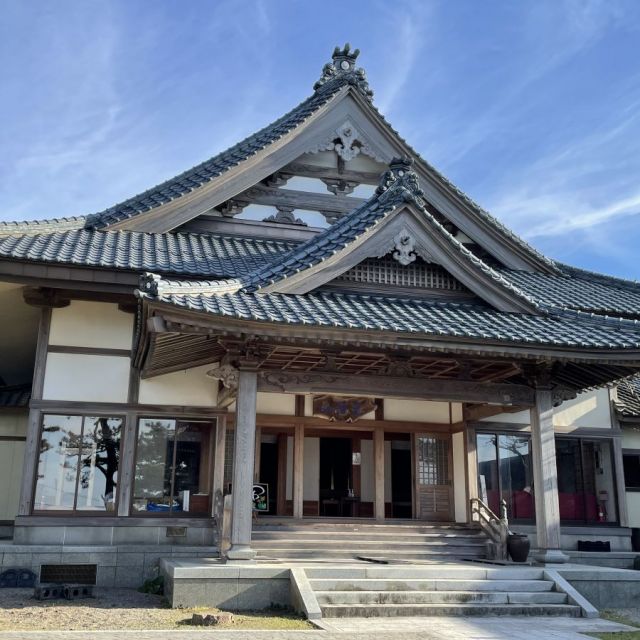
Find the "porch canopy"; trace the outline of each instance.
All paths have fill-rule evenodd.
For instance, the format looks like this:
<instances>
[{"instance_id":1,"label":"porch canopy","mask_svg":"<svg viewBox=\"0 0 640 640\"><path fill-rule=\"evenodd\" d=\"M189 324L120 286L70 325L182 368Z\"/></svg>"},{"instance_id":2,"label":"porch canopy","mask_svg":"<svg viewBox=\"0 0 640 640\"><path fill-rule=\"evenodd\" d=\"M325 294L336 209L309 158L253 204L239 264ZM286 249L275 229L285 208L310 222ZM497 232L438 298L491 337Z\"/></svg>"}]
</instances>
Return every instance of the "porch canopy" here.
<instances>
[{"instance_id":1,"label":"porch canopy","mask_svg":"<svg viewBox=\"0 0 640 640\"><path fill-rule=\"evenodd\" d=\"M135 365L146 378L201 364L217 363L211 375L220 380L222 405L237 401L235 462L233 485L234 515L232 556L250 557L250 514L253 449L257 390L296 393L339 393L463 402L479 415L489 405L531 409L534 467L536 508L538 540L547 560L559 558L560 540L552 407L582 390L624 378L640 370L640 327L622 307L616 318L592 312L595 304L624 307L626 283L610 289L596 278L568 278L567 274L504 270L490 257L471 252L429 209L408 159L394 159L372 198L322 232L240 276L207 281L171 280L149 273L142 276L138 293L140 303ZM401 269L414 274L409 286L397 286ZM629 297L637 295L637 289L628 284Z\"/></svg>"}]
</instances>

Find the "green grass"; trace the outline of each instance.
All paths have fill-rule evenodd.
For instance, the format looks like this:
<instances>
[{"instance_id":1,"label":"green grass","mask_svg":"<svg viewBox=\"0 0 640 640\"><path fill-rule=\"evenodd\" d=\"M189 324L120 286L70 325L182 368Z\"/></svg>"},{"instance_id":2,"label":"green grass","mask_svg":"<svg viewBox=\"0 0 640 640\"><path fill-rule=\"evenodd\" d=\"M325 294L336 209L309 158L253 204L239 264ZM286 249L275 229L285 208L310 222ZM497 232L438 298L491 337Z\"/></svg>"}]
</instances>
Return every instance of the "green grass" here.
<instances>
[{"instance_id":1,"label":"green grass","mask_svg":"<svg viewBox=\"0 0 640 640\"><path fill-rule=\"evenodd\" d=\"M640 640L640 626L635 622L620 615L615 611L609 611L605 610L600 612L601 618L615 622L637 628L637 631L610 632L594 633L589 633L585 634L601 640Z\"/></svg>"}]
</instances>

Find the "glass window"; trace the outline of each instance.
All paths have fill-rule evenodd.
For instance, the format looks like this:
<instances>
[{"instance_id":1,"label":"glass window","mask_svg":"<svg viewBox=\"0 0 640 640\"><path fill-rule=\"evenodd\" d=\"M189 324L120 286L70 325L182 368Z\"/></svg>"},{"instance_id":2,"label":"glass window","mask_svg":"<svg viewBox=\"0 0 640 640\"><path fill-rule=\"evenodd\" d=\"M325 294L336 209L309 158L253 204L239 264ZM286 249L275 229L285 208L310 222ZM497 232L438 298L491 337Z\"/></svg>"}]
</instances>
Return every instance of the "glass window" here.
<instances>
[{"instance_id":1,"label":"glass window","mask_svg":"<svg viewBox=\"0 0 640 640\"><path fill-rule=\"evenodd\" d=\"M492 434L478 433L477 438L478 490L478 494L480 498L495 514L499 514L500 502L500 495L498 471L497 444L497 434Z\"/></svg>"},{"instance_id":2,"label":"glass window","mask_svg":"<svg viewBox=\"0 0 640 640\"><path fill-rule=\"evenodd\" d=\"M556 458L558 474L558 486L560 514L561 521L579 523L617 523L617 507L611 442L606 440L589 440L577 438L557 438L556 443Z\"/></svg>"},{"instance_id":3,"label":"glass window","mask_svg":"<svg viewBox=\"0 0 640 640\"><path fill-rule=\"evenodd\" d=\"M530 437L518 434L478 433L477 438L477 448L479 496L495 514L499 515L501 500L506 500L509 518L513 520L535 520L533 492Z\"/></svg>"},{"instance_id":4,"label":"glass window","mask_svg":"<svg viewBox=\"0 0 640 640\"><path fill-rule=\"evenodd\" d=\"M211 510L210 494L212 449L212 425L207 422L146 418L139 420L135 469L133 511L148 514L172 514L207 515Z\"/></svg>"},{"instance_id":5,"label":"glass window","mask_svg":"<svg viewBox=\"0 0 640 640\"><path fill-rule=\"evenodd\" d=\"M115 507L120 448L120 442L123 420L119 417L103 417L52 415L44 415L43 421L34 505L34 510L55 510L114 511Z\"/></svg>"},{"instance_id":6,"label":"glass window","mask_svg":"<svg viewBox=\"0 0 640 640\"><path fill-rule=\"evenodd\" d=\"M640 491L640 452L623 452L623 460L625 484L627 490L634 491Z\"/></svg>"},{"instance_id":7,"label":"glass window","mask_svg":"<svg viewBox=\"0 0 640 640\"><path fill-rule=\"evenodd\" d=\"M507 504L509 518L516 520L534 520L535 512L533 497L532 465L531 461L530 438L522 435L498 434L498 452L500 463L500 494Z\"/></svg>"}]
</instances>

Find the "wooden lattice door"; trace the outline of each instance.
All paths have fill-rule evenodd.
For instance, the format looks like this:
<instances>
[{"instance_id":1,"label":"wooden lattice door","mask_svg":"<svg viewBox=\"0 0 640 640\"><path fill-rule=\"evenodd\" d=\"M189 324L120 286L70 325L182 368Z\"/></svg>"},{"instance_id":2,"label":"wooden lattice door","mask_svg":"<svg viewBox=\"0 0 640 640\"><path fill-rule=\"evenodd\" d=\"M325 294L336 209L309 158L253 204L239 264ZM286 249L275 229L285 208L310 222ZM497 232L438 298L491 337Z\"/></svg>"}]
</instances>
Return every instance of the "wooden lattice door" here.
<instances>
[{"instance_id":1,"label":"wooden lattice door","mask_svg":"<svg viewBox=\"0 0 640 640\"><path fill-rule=\"evenodd\" d=\"M453 496L451 475L452 467L451 438L449 434L416 434L414 438L416 497L416 518L423 520L440 521L452 521Z\"/></svg>"}]
</instances>

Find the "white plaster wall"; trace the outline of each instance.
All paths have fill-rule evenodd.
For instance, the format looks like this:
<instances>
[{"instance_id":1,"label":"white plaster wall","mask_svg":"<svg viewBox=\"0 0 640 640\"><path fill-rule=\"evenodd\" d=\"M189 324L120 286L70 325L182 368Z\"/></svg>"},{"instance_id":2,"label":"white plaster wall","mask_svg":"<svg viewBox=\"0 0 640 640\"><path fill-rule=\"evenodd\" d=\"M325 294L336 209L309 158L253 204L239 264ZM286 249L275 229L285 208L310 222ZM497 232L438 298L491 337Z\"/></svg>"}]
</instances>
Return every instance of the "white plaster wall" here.
<instances>
[{"instance_id":1,"label":"white plaster wall","mask_svg":"<svg viewBox=\"0 0 640 640\"><path fill-rule=\"evenodd\" d=\"M496 415L481 419L481 421L490 422L498 422L530 425L530 413L528 409L520 412L510 413L501 413Z\"/></svg>"},{"instance_id":2,"label":"white plaster wall","mask_svg":"<svg viewBox=\"0 0 640 640\"><path fill-rule=\"evenodd\" d=\"M47 357L43 393L43 398L49 400L89 401L123 403L127 402L130 366L130 361L129 357L114 356L49 353Z\"/></svg>"},{"instance_id":3,"label":"white plaster wall","mask_svg":"<svg viewBox=\"0 0 640 640\"><path fill-rule=\"evenodd\" d=\"M295 395L291 394L271 393L257 392L257 413L261 414L280 415L286 415L291 416L295 415Z\"/></svg>"},{"instance_id":4,"label":"white plaster wall","mask_svg":"<svg viewBox=\"0 0 640 640\"><path fill-rule=\"evenodd\" d=\"M286 483L286 500L293 500L293 462L294 442L294 438L291 436L287 436L287 454L286 458L287 460Z\"/></svg>"},{"instance_id":5,"label":"white plaster wall","mask_svg":"<svg viewBox=\"0 0 640 640\"><path fill-rule=\"evenodd\" d=\"M628 513L628 517L629 527L640 527L640 492L626 492L626 496Z\"/></svg>"},{"instance_id":6,"label":"white plaster wall","mask_svg":"<svg viewBox=\"0 0 640 640\"><path fill-rule=\"evenodd\" d=\"M415 400L385 398L384 403L384 419L391 420L442 423L448 424L450 422L449 407L449 403L443 402L435 402Z\"/></svg>"},{"instance_id":7,"label":"white plaster wall","mask_svg":"<svg viewBox=\"0 0 640 640\"><path fill-rule=\"evenodd\" d=\"M453 481L454 497L454 510L456 522L467 522L466 499L466 474L465 463L464 440L464 433L459 432L452 434Z\"/></svg>"},{"instance_id":8,"label":"white plaster wall","mask_svg":"<svg viewBox=\"0 0 640 640\"><path fill-rule=\"evenodd\" d=\"M28 410L12 410L10 411L4 411L0 412L0 436L15 436L22 437L26 436L28 421Z\"/></svg>"},{"instance_id":9,"label":"white plaster wall","mask_svg":"<svg viewBox=\"0 0 640 640\"><path fill-rule=\"evenodd\" d=\"M373 502L375 499L374 461L373 446L373 440L362 440L360 445L361 449L361 502ZM385 465L385 475L390 475L390 467Z\"/></svg>"},{"instance_id":10,"label":"white plaster wall","mask_svg":"<svg viewBox=\"0 0 640 640\"><path fill-rule=\"evenodd\" d=\"M131 349L134 321L134 315L120 311L117 304L81 301L72 301L70 305L66 307L53 309L52 314L49 344L56 345L124 349Z\"/></svg>"},{"instance_id":11,"label":"white plaster wall","mask_svg":"<svg viewBox=\"0 0 640 640\"><path fill-rule=\"evenodd\" d=\"M554 410L553 422L555 426L566 426L596 428L611 428L611 417L609 391L606 387L580 394L574 399L565 402Z\"/></svg>"},{"instance_id":12,"label":"white plaster wall","mask_svg":"<svg viewBox=\"0 0 640 640\"><path fill-rule=\"evenodd\" d=\"M628 429L622 429L622 449L636 449L640 450L640 430Z\"/></svg>"},{"instance_id":13,"label":"white plaster wall","mask_svg":"<svg viewBox=\"0 0 640 640\"><path fill-rule=\"evenodd\" d=\"M206 372L211 369L211 364L175 372L140 381L139 392L139 404L170 405L215 407L217 403L217 392L218 384L216 380L206 376Z\"/></svg>"},{"instance_id":14,"label":"white plaster wall","mask_svg":"<svg viewBox=\"0 0 640 640\"><path fill-rule=\"evenodd\" d=\"M463 407L462 403L451 403L452 423L461 422L463 419Z\"/></svg>"},{"instance_id":15,"label":"white plaster wall","mask_svg":"<svg viewBox=\"0 0 640 640\"><path fill-rule=\"evenodd\" d=\"M640 492L634 492L628 491L625 492L627 504L628 520L630 527L640 527ZM640 450L640 430L627 429L623 429L622 436L622 449L633 449Z\"/></svg>"},{"instance_id":16,"label":"white plaster wall","mask_svg":"<svg viewBox=\"0 0 640 640\"><path fill-rule=\"evenodd\" d=\"M25 445L25 441L2 441L0 444L0 485L3 489L0 492L0 520L13 520L17 516L20 494L20 488L23 470L23 466Z\"/></svg>"},{"instance_id":17,"label":"white plaster wall","mask_svg":"<svg viewBox=\"0 0 640 640\"><path fill-rule=\"evenodd\" d=\"M315 501L319 500L320 448L320 440L316 437L304 437L304 457L303 500L311 500Z\"/></svg>"}]
</instances>

